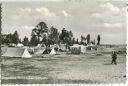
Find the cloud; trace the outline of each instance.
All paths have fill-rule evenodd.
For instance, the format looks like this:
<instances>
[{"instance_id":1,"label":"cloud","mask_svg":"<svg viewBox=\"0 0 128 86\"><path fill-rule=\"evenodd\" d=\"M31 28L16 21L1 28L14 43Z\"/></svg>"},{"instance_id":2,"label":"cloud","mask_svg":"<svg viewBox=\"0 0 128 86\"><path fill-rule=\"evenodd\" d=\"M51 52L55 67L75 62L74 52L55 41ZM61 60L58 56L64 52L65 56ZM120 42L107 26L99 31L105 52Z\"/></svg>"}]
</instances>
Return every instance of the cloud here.
<instances>
[{"instance_id":1,"label":"cloud","mask_svg":"<svg viewBox=\"0 0 128 86\"><path fill-rule=\"evenodd\" d=\"M67 11L63 10L57 11L53 11L46 7L42 6L40 7L32 8L28 7L24 7L20 8L22 7L16 9L16 10L11 11L11 15L8 17L17 21L21 21L21 19L23 19L27 22L28 21L29 22L33 20L33 19L36 20L41 20L52 21L56 21L62 18L66 17L70 18L68 17L72 17Z\"/></svg>"},{"instance_id":2,"label":"cloud","mask_svg":"<svg viewBox=\"0 0 128 86\"><path fill-rule=\"evenodd\" d=\"M106 27L118 27L122 25L118 24L121 22L125 24L126 18L125 19L126 13L126 8L124 7L125 8L121 7L120 8L116 6L109 2L106 2L108 3L100 4L98 8L101 10L98 10L98 13L97 11L92 13L91 16L92 18L97 20L98 21L99 19L99 22L103 22L104 23ZM112 23L113 25L114 26L111 25Z\"/></svg>"},{"instance_id":3,"label":"cloud","mask_svg":"<svg viewBox=\"0 0 128 86\"><path fill-rule=\"evenodd\" d=\"M108 28L116 28L114 27L118 28L116 27L122 27L124 25L121 23L116 23L112 24L108 23L104 23L103 25Z\"/></svg>"},{"instance_id":4,"label":"cloud","mask_svg":"<svg viewBox=\"0 0 128 86\"><path fill-rule=\"evenodd\" d=\"M22 17L19 15L15 15L17 14L9 16L13 19L18 20Z\"/></svg>"},{"instance_id":5,"label":"cloud","mask_svg":"<svg viewBox=\"0 0 128 86\"><path fill-rule=\"evenodd\" d=\"M98 9L101 9L101 12L97 13L92 13L92 15L90 16L97 18L104 17L102 18L107 18L111 16L111 17L114 16L118 15L122 12L121 11L119 8L108 2L109 3L102 4L98 7L101 7ZM122 10L124 10L123 8Z\"/></svg>"},{"instance_id":6,"label":"cloud","mask_svg":"<svg viewBox=\"0 0 128 86\"><path fill-rule=\"evenodd\" d=\"M12 28L17 29L17 28L25 30L31 30L36 27L33 26L25 25L11 25L7 27Z\"/></svg>"},{"instance_id":7,"label":"cloud","mask_svg":"<svg viewBox=\"0 0 128 86\"><path fill-rule=\"evenodd\" d=\"M106 3L99 6L104 9L106 12L110 12L116 14L118 14L120 11L120 9L112 4L108 2L109 3Z\"/></svg>"},{"instance_id":8,"label":"cloud","mask_svg":"<svg viewBox=\"0 0 128 86\"><path fill-rule=\"evenodd\" d=\"M61 13L66 17L71 17L71 15L64 10L62 10Z\"/></svg>"},{"instance_id":9,"label":"cloud","mask_svg":"<svg viewBox=\"0 0 128 86\"><path fill-rule=\"evenodd\" d=\"M27 12L32 12L32 9L30 8L21 8L18 10L22 11Z\"/></svg>"},{"instance_id":10,"label":"cloud","mask_svg":"<svg viewBox=\"0 0 128 86\"><path fill-rule=\"evenodd\" d=\"M123 13L126 13L128 10L128 8L127 7L123 7L122 10Z\"/></svg>"},{"instance_id":11,"label":"cloud","mask_svg":"<svg viewBox=\"0 0 128 86\"><path fill-rule=\"evenodd\" d=\"M68 13L66 11L62 10L62 14L67 17L68 15Z\"/></svg>"},{"instance_id":12,"label":"cloud","mask_svg":"<svg viewBox=\"0 0 128 86\"><path fill-rule=\"evenodd\" d=\"M103 16L99 13L94 13L90 16L98 18L102 17Z\"/></svg>"},{"instance_id":13,"label":"cloud","mask_svg":"<svg viewBox=\"0 0 128 86\"><path fill-rule=\"evenodd\" d=\"M35 8L35 11L42 14L42 15L46 17L46 16L49 17L55 17L57 15L55 13L50 11L49 9L45 7L40 7L42 8Z\"/></svg>"},{"instance_id":14,"label":"cloud","mask_svg":"<svg viewBox=\"0 0 128 86\"><path fill-rule=\"evenodd\" d=\"M30 8L26 7L28 8L19 8L13 11L12 10L11 18L16 19L20 19L21 18L22 20L24 18L25 19L29 18L30 14L32 19L33 16L34 17L38 18L38 17L42 17L45 18L43 17L47 18L56 17L56 13L55 13L51 11L47 8L45 7L34 8ZM21 17L19 18L17 17ZM36 16L37 16L37 17L36 17Z\"/></svg>"},{"instance_id":15,"label":"cloud","mask_svg":"<svg viewBox=\"0 0 128 86\"><path fill-rule=\"evenodd\" d=\"M33 29L35 27L33 26L21 26L21 28L26 29Z\"/></svg>"}]
</instances>

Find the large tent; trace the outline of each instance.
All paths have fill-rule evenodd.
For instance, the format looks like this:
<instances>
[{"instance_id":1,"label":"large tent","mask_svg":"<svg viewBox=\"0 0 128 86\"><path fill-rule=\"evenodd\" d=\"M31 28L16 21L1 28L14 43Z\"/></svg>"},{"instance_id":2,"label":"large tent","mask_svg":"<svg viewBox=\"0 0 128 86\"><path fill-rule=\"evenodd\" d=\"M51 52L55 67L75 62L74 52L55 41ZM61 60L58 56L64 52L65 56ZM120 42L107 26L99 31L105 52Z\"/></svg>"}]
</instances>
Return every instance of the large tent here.
<instances>
[{"instance_id":1,"label":"large tent","mask_svg":"<svg viewBox=\"0 0 128 86\"><path fill-rule=\"evenodd\" d=\"M2 55L7 51L7 47L1 47L1 53Z\"/></svg>"},{"instance_id":2,"label":"large tent","mask_svg":"<svg viewBox=\"0 0 128 86\"><path fill-rule=\"evenodd\" d=\"M7 51L1 56L8 57L14 57L27 58L31 58L32 57L26 48L7 48Z\"/></svg>"},{"instance_id":3,"label":"large tent","mask_svg":"<svg viewBox=\"0 0 128 86\"><path fill-rule=\"evenodd\" d=\"M86 51L86 46L82 45L75 44L72 46L70 46L70 50L72 54L76 54L85 53Z\"/></svg>"},{"instance_id":4,"label":"large tent","mask_svg":"<svg viewBox=\"0 0 128 86\"><path fill-rule=\"evenodd\" d=\"M35 48L34 50L34 54L40 55L43 54L47 54L52 55L56 54L56 52L54 48L51 48L42 47L38 48Z\"/></svg>"},{"instance_id":5,"label":"large tent","mask_svg":"<svg viewBox=\"0 0 128 86\"><path fill-rule=\"evenodd\" d=\"M42 54L45 50L47 48L43 47L38 47L40 48L35 48L34 50L34 54Z\"/></svg>"},{"instance_id":6,"label":"large tent","mask_svg":"<svg viewBox=\"0 0 128 86\"><path fill-rule=\"evenodd\" d=\"M72 54L80 54L81 52L80 46L77 44L72 45L74 46L70 46L70 50Z\"/></svg>"}]
</instances>

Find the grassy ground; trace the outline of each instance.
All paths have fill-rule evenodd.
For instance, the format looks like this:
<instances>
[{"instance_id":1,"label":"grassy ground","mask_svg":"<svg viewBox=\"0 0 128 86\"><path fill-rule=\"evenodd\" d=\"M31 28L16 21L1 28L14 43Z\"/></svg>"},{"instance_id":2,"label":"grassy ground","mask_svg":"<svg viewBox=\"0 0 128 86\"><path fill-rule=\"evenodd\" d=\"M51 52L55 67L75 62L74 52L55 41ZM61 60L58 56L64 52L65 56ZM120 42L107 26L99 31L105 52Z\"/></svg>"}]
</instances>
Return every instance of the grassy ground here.
<instances>
[{"instance_id":1,"label":"grassy ground","mask_svg":"<svg viewBox=\"0 0 128 86\"><path fill-rule=\"evenodd\" d=\"M125 83L126 79L126 56L122 54L118 55L117 64L118 65L111 65L111 56L110 54L106 54L99 56L98 56L91 54L86 54L84 55L62 55L46 56L42 57L32 56L34 57L29 59L17 58L3 58L2 64L1 69L2 67L2 84L43 84L41 83L46 84L61 83L65 84L72 83Z\"/></svg>"}]
</instances>

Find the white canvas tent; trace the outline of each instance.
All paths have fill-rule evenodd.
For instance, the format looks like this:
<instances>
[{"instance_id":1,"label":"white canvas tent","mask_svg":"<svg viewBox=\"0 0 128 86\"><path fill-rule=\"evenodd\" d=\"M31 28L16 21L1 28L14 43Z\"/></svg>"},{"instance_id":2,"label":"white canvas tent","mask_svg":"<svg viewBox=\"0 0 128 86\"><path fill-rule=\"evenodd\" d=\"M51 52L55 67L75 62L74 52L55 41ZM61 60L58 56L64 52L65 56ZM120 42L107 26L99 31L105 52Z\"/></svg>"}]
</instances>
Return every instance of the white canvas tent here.
<instances>
[{"instance_id":1,"label":"white canvas tent","mask_svg":"<svg viewBox=\"0 0 128 86\"><path fill-rule=\"evenodd\" d=\"M56 54L56 52L54 48L52 48L50 53L48 54L52 55Z\"/></svg>"},{"instance_id":2,"label":"white canvas tent","mask_svg":"<svg viewBox=\"0 0 128 86\"><path fill-rule=\"evenodd\" d=\"M34 51L35 54L42 54L45 50L47 48L43 47L39 47L41 48L35 48Z\"/></svg>"},{"instance_id":3,"label":"white canvas tent","mask_svg":"<svg viewBox=\"0 0 128 86\"><path fill-rule=\"evenodd\" d=\"M85 53L86 51L86 46L82 45L80 45L81 53Z\"/></svg>"},{"instance_id":4,"label":"white canvas tent","mask_svg":"<svg viewBox=\"0 0 128 86\"><path fill-rule=\"evenodd\" d=\"M77 44L72 45L74 46L70 46L70 50L72 54L80 54L81 52L80 46Z\"/></svg>"},{"instance_id":5,"label":"white canvas tent","mask_svg":"<svg viewBox=\"0 0 128 86\"><path fill-rule=\"evenodd\" d=\"M1 47L1 53L2 55L7 51L7 47Z\"/></svg>"},{"instance_id":6,"label":"white canvas tent","mask_svg":"<svg viewBox=\"0 0 128 86\"><path fill-rule=\"evenodd\" d=\"M41 44L38 44L37 47L41 47Z\"/></svg>"},{"instance_id":7,"label":"white canvas tent","mask_svg":"<svg viewBox=\"0 0 128 86\"><path fill-rule=\"evenodd\" d=\"M45 49L43 53L43 54L47 54L52 55L56 54L56 52L54 48L47 48L49 49Z\"/></svg>"},{"instance_id":8,"label":"white canvas tent","mask_svg":"<svg viewBox=\"0 0 128 86\"><path fill-rule=\"evenodd\" d=\"M7 48L7 51L1 56L8 57L14 57L27 58L31 58L32 57L26 48Z\"/></svg>"},{"instance_id":9,"label":"white canvas tent","mask_svg":"<svg viewBox=\"0 0 128 86\"><path fill-rule=\"evenodd\" d=\"M94 49L94 51L98 49L98 47L94 45L93 46L89 46L89 45L85 48L88 50L93 51Z\"/></svg>"},{"instance_id":10,"label":"white canvas tent","mask_svg":"<svg viewBox=\"0 0 128 86\"><path fill-rule=\"evenodd\" d=\"M85 53L86 51L86 46L82 45L75 44L72 46L70 46L70 49L71 53L75 54L76 52L76 54Z\"/></svg>"},{"instance_id":11,"label":"white canvas tent","mask_svg":"<svg viewBox=\"0 0 128 86\"><path fill-rule=\"evenodd\" d=\"M67 50L66 45L67 44L60 44L59 47L60 50L65 51Z\"/></svg>"},{"instance_id":12,"label":"white canvas tent","mask_svg":"<svg viewBox=\"0 0 128 86\"><path fill-rule=\"evenodd\" d=\"M20 43L16 45L18 46L16 47L23 47L24 45Z\"/></svg>"},{"instance_id":13,"label":"white canvas tent","mask_svg":"<svg viewBox=\"0 0 128 86\"><path fill-rule=\"evenodd\" d=\"M35 47L46 47L45 44L39 44Z\"/></svg>"}]
</instances>

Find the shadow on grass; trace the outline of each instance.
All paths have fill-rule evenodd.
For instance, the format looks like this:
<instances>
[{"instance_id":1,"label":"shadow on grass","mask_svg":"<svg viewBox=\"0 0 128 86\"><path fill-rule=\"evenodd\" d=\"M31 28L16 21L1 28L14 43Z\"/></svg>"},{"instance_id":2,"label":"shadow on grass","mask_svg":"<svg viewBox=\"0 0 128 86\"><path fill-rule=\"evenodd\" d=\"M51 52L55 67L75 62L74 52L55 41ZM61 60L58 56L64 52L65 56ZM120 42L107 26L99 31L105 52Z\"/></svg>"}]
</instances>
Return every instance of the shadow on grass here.
<instances>
[{"instance_id":1,"label":"shadow on grass","mask_svg":"<svg viewBox=\"0 0 128 86\"><path fill-rule=\"evenodd\" d=\"M57 79L36 79L38 80L34 79L6 79L8 80L2 79L1 82L1 84L81 84L79 83L83 84L86 83L87 84L91 83L91 84L95 83L99 83L101 82L89 80L71 80Z\"/></svg>"}]
</instances>

